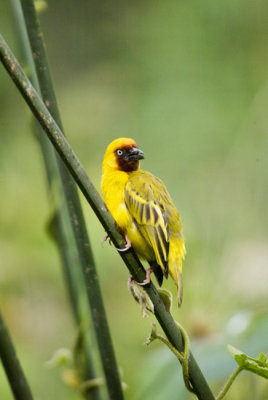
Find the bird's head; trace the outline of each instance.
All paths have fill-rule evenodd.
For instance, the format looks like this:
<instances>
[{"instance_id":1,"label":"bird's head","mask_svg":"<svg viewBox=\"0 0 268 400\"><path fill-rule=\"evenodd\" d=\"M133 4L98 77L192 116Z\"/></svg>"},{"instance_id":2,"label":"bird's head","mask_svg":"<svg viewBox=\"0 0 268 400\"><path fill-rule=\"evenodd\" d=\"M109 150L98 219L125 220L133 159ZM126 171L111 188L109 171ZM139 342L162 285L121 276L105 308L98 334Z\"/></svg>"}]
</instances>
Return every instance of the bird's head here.
<instances>
[{"instance_id":1,"label":"bird's head","mask_svg":"<svg viewBox=\"0 0 268 400\"><path fill-rule=\"evenodd\" d=\"M135 171L139 169L139 161L144 158L144 154L138 147L136 143L133 139L127 138L119 138L110 143L106 150L103 161L103 169L117 170L126 172L130 172Z\"/></svg>"}]
</instances>

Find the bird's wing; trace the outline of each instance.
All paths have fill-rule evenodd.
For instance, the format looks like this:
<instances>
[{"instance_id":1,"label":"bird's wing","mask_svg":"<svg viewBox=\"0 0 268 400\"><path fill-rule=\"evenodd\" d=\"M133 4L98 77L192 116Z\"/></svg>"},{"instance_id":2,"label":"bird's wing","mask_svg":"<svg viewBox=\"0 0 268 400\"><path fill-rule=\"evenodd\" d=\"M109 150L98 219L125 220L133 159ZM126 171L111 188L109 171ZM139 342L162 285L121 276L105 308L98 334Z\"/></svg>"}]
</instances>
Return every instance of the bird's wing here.
<instances>
[{"instance_id":1,"label":"bird's wing","mask_svg":"<svg viewBox=\"0 0 268 400\"><path fill-rule=\"evenodd\" d=\"M169 243L169 232L165 207L165 201L161 194L163 189L162 186L162 182L149 173L141 177L135 173L134 177L129 179L125 189L125 202L130 214L134 220L139 231L144 238L154 251L157 262L160 266L166 278L168 275L168 265Z\"/></svg>"}]
</instances>

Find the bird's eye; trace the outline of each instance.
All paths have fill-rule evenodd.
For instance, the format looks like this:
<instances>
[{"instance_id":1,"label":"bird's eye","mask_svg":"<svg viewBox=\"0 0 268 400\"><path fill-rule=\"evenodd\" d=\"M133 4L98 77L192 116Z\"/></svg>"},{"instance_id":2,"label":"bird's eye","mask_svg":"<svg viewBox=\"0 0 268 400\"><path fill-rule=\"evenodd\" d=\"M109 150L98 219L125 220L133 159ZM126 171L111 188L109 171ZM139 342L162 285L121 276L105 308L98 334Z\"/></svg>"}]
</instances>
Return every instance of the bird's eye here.
<instances>
[{"instance_id":1,"label":"bird's eye","mask_svg":"<svg viewBox=\"0 0 268 400\"><path fill-rule=\"evenodd\" d=\"M116 152L116 153L118 156L122 156L123 152L121 149L117 149Z\"/></svg>"}]
</instances>

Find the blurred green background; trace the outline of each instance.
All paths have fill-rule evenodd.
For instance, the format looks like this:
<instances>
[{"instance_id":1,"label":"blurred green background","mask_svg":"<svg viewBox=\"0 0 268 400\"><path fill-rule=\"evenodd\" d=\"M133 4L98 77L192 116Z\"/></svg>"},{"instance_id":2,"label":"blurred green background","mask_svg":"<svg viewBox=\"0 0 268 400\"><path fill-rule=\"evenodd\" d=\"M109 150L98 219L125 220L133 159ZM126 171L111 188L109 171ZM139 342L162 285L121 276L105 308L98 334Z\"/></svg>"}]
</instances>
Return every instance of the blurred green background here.
<instances>
[{"instance_id":1,"label":"blurred green background","mask_svg":"<svg viewBox=\"0 0 268 400\"><path fill-rule=\"evenodd\" d=\"M68 139L98 189L100 185L102 157L107 144L115 138L125 136L134 138L147 157L141 166L163 179L181 215L186 239L187 255L184 265L184 300L180 311L174 304L173 315L189 331L194 354L216 393L236 365L227 352L226 344L231 343L255 357L260 351L268 352L268 245L268 178L268 132L267 119L268 97L268 4L266 0L220 1L204 0L111 2L49 0L47 10L40 16L61 113ZM1 307L32 389L37 399L79 399L78 395L61 381L61 370L48 369L44 365L57 348L73 346L76 334L62 275L58 253L45 228L50 212L47 196L45 174L39 147L31 129L31 114L4 70L0 67L0 184L0 295ZM162 344L154 343L147 348L144 344L153 318L142 319L138 306L130 296L127 289L128 273L116 251L107 244L102 250L100 243L105 233L90 208L83 199L85 212L118 361L127 386L126 400L176 398L186 399L194 397L185 393L177 361ZM249 399L264 400L268 398L268 382L243 372L226 398L232 400ZM8 2L0 2L1 30L12 49L19 56L18 37ZM0 374L0 399L13 399L2 368ZM163 285L175 293L175 287L170 280Z\"/></svg>"}]
</instances>

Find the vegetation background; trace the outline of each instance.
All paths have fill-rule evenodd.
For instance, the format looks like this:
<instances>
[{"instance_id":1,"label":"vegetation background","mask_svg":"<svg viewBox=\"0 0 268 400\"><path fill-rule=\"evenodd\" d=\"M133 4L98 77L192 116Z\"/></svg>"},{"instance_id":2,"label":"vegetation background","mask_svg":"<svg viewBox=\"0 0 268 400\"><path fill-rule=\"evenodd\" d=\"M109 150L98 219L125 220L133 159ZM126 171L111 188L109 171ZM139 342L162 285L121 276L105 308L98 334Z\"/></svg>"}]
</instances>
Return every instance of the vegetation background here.
<instances>
[{"instance_id":1,"label":"vegetation background","mask_svg":"<svg viewBox=\"0 0 268 400\"><path fill-rule=\"evenodd\" d=\"M68 139L97 187L100 181L102 157L107 144L115 138L122 136L133 137L147 156L141 166L163 179L182 216L188 253L184 264L184 302L179 311L174 304L173 315L189 332L196 357L215 392L236 366L227 352L226 344L230 342L255 357L260 351L268 352L267 328L268 272L268 178L268 134L267 119L268 97L268 27L267 23L268 5L267 0L245 0L217 2L211 0L110 2L49 0L47 10L40 16L61 113ZM48 369L44 365L57 348L73 346L76 333L62 277L57 249L47 234L46 225L51 212L47 196L44 170L38 144L31 130L31 115L3 68L0 68L0 291L1 307L16 345L19 356L36 398L74 400L79 396L62 382L59 370ZM90 236L94 251L118 362L127 386L126 400L176 398L183 385L176 359L163 345L155 343L148 348L143 345L153 319L142 320L138 307L128 293L127 286L128 273L113 247L99 245L105 233L88 205L83 201ZM229 400L251 399L264 400L268 399L268 383L260 378L243 373L227 396ZM18 39L8 2L0 2L1 30L15 54L19 55ZM0 374L0 399L13 399L2 368ZM174 285L169 280L163 285L175 293ZM189 398L184 391L181 398Z\"/></svg>"}]
</instances>

